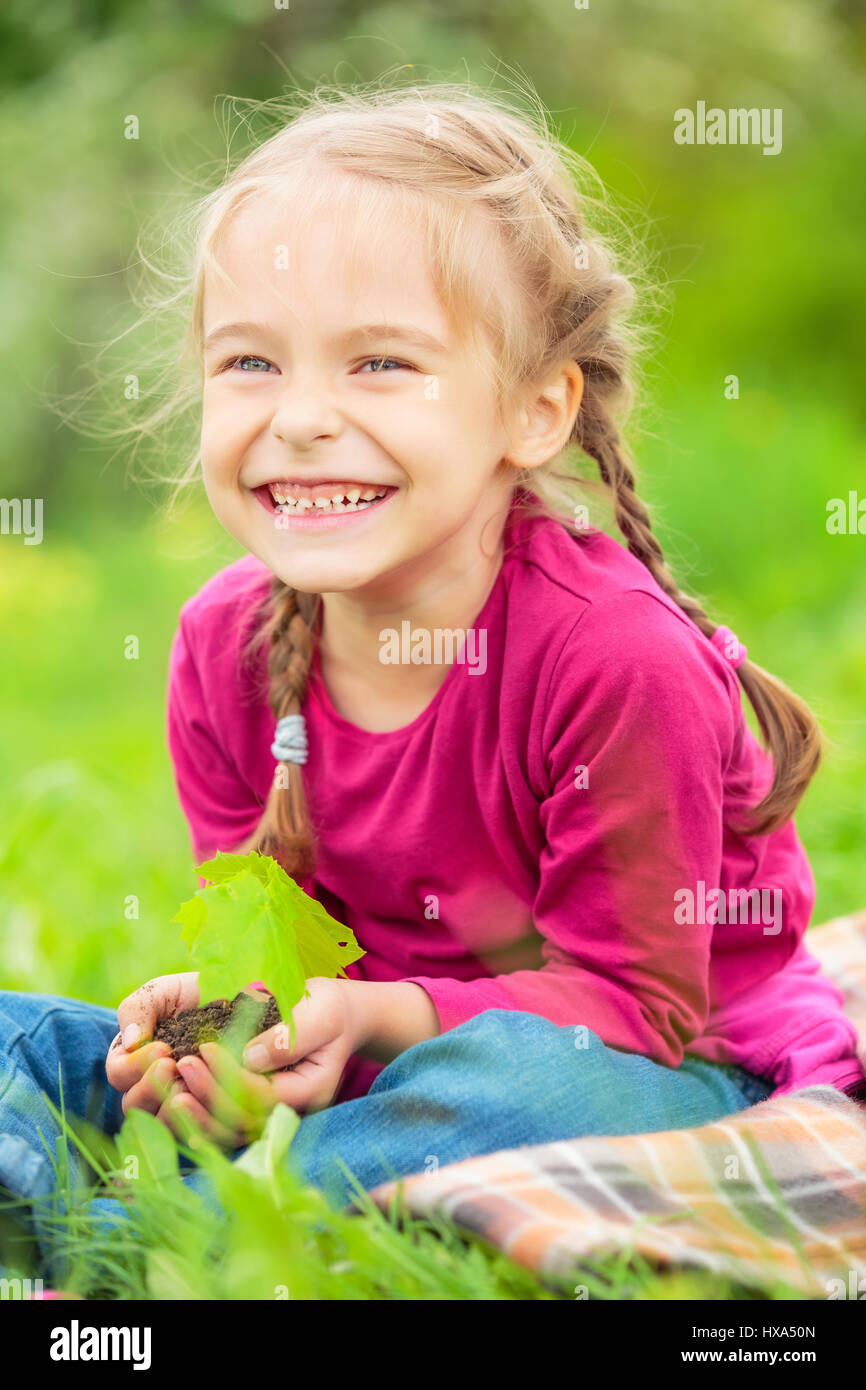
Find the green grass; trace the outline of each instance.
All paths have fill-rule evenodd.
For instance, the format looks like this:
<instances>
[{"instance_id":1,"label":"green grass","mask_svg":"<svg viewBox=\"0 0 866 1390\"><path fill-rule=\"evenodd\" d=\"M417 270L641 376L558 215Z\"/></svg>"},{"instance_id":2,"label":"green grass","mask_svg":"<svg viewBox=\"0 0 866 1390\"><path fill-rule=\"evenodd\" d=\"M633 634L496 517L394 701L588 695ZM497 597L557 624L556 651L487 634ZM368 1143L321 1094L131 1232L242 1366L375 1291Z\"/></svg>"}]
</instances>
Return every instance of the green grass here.
<instances>
[{"instance_id":1,"label":"green grass","mask_svg":"<svg viewBox=\"0 0 866 1390\"><path fill-rule=\"evenodd\" d=\"M576 148L593 159L607 187L647 213L674 304L652 390L661 404L639 453L642 481L676 572L749 646L750 654L810 700L828 736L827 759L797 818L817 879L816 922L866 905L866 537L826 535L825 503L857 486L866 495L861 402L862 203L855 96L862 71L864 24L856 6L810 4L701 6L610 0L584 13L538 0L503 6L367 6L360 33L352 0L282 11L215 0L151 10L116 0L89 7L5 6L0 129L8 191L2 252L6 359L0 378L6 494L45 496L47 537L39 548L0 536L0 984L113 1004L147 978L187 964L171 917L194 885L193 864L164 745L164 688L169 644L181 602L236 551L201 504L171 528L159 525L94 449L78 446L41 404L45 393L78 393L98 345L128 325L132 252L141 224L187 200L198 169L226 152L212 106L217 92L272 98L290 71L299 82L380 77L387 65L409 63L421 81L432 72L508 86L511 67L530 78ZM499 1258L421 1227L384 1232L378 1218L358 1217L352 1232L365 1297L537 1297L541 1287ZM152 1296L189 1289L187 1256L150 1208L109 1254L77 1265L80 1290ZM753 149L680 148L672 142L671 112L697 100L785 107L785 154L765 160ZM731 1282L687 1273L663 1277L619 1258L596 1266L592 1297L734 1298ZM331 1239L292 1249L323 1297L342 1297L343 1224L334 1222ZM141 373L144 400L155 391L146 349L125 339L107 367L108 401L129 370ZM319 1210L309 1197L284 1188L281 1214L265 1207L276 1231ZM229 1296L233 1271L218 1261L197 1296ZM141 140L122 139L125 112L141 115ZM63 1238L87 1251L86 1221ZM727 374L740 377L740 399L724 399ZM139 638L140 659L124 660L126 636Z\"/></svg>"},{"instance_id":2,"label":"green grass","mask_svg":"<svg viewBox=\"0 0 866 1390\"><path fill-rule=\"evenodd\" d=\"M178 808L163 734L167 655L180 604L212 573L239 553L198 503L170 525L134 507L130 527L48 534L40 548L5 543L0 585L0 639L5 658L0 676L0 760L5 772L0 821L0 976L4 987L53 992L111 1005L151 976L185 967L187 961L172 916L195 883L186 827ZM863 769L866 759L866 649L862 640L865 585L861 538L826 535L824 501L845 491L845 468L837 479L817 474L812 460L822 444L843 460L854 452L854 440L805 399L781 418L763 401L680 403L677 391L662 430L643 450L648 495L659 500L659 525L678 572L749 645L753 655L812 700L830 738L827 761L798 818L819 885L816 921L866 905ZM546 1287L501 1256L420 1222L399 1227L377 1215L333 1219L306 1193L285 1187L270 1221L250 1215L251 1229L276 1262L290 1263L298 1296L337 1298L524 1298L572 1296ZM154 1218L151 1203L136 1234L122 1233L106 1255L79 1224L78 1249L90 1252L71 1277L81 1291L109 1296L181 1296L191 1273L188 1252L172 1248L166 1217ZM658 1275L648 1268L611 1258L588 1266L592 1297L736 1298L731 1281L697 1273ZM240 1297L231 1257L218 1257L198 1297ZM300 1215L317 1210L324 1225L310 1245L281 1245ZM138 660L125 660L125 640L134 634L140 643ZM201 1212L178 1224L201 1239ZM763 1297L791 1296L769 1282Z\"/></svg>"},{"instance_id":3,"label":"green grass","mask_svg":"<svg viewBox=\"0 0 866 1390\"><path fill-rule=\"evenodd\" d=\"M180 605L208 576L239 553L208 514L195 505L171 526L136 509L128 530L106 522L104 531L59 534L52 528L39 548L4 538L0 588L0 765L4 770L4 795L0 804L0 904L4 924L0 968L6 987L55 991L110 1005L151 976L182 967L185 955L170 919L195 882L186 826L178 807L164 737L164 701L168 651ZM834 479L816 474L812 459L822 442L840 459L853 457L854 439L805 402L790 412L774 437L748 443L759 407L746 400L670 410L664 424L665 446L651 440L644 451L646 491L658 504L660 528L681 580L702 592L711 611L738 631L755 658L810 699L829 737L825 763L797 818L817 878L816 922L866 905L866 821L864 799L866 678L864 537L828 536L824 527L824 499L844 490L845 466ZM131 634L139 639L139 660L125 660L124 641Z\"/></svg>"},{"instance_id":4,"label":"green grass","mask_svg":"<svg viewBox=\"0 0 866 1390\"><path fill-rule=\"evenodd\" d=\"M284 1161L298 1119L285 1107L277 1107L262 1138L235 1163L195 1136L180 1144L149 1114L133 1111L114 1141L78 1123L75 1130L56 1112L62 1128L56 1163L57 1187L53 1197L36 1204L47 1262L36 1266L32 1239L22 1230L20 1205L0 1202L0 1252L5 1274L28 1278L47 1274L53 1286L81 1298L102 1300L533 1301L539 1300L654 1301L761 1299L770 1301L803 1299L801 1292L769 1274L762 1289L747 1288L720 1274L677 1270L660 1273L629 1248L607 1258L583 1260L573 1271L539 1278L484 1242L468 1239L445 1218L415 1219L396 1196L389 1211L381 1211L357 1185L357 1213L331 1209L320 1192L297 1181ZM209 1180L210 1196L191 1189L182 1179L179 1158L194 1159ZM73 1150L85 1157L90 1186L71 1180ZM111 1208L89 1201L94 1196L112 1198Z\"/></svg>"}]
</instances>

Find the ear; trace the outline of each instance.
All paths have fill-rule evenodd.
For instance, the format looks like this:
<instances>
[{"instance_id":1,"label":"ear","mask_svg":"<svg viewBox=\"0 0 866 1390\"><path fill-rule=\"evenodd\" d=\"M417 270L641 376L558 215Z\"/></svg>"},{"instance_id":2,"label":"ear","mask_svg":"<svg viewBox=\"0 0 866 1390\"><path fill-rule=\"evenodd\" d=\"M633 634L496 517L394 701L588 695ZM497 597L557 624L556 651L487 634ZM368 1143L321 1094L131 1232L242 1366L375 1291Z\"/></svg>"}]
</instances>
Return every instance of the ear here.
<instances>
[{"instance_id":1,"label":"ear","mask_svg":"<svg viewBox=\"0 0 866 1390\"><path fill-rule=\"evenodd\" d=\"M536 382L527 388L527 395L517 414L516 422L509 434L509 444L504 458L514 466L527 468L538 467L557 455L569 439L575 423L583 394L584 380L580 367L573 361L567 361L559 366L554 373L541 383Z\"/></svg>"}]
</instances>

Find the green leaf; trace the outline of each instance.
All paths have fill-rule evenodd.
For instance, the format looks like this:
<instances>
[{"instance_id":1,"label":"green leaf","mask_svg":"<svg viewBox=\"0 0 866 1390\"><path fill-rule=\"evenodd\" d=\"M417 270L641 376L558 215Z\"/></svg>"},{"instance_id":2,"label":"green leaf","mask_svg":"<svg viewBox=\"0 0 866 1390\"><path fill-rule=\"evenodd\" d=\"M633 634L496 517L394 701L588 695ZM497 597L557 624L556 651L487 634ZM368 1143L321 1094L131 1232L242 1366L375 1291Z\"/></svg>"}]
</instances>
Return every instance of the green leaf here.
<instances>
[{"instance_id":1,"label":"green leaf","mask_svg":"<svg viewBox=\"0 0 866 1390\"><path fill-rule=\"evenodd\" d=\"M268 856L264 856L255 851L245 856L219 851L215 857L198 867L197 872L210 883L217 884L242 872L249 870L266 882L271 864L279 868L275 861Z\"/></svg>"},{"instance_id":2,"label":"green leaf","mask_svg":"<svg viewBox=\"0 0 866 1390\"><path fill-rule=\"evenodd\" d=\"M334 978L345 975L345 967L364 954L350 929L336 922L317 901L304 892L272 858L254 852L247 856L220 854L197 869L209 882L209 886L198 890L194 898L183 904L174 919L183 925L182 935L190 949L193 967L199 970L202 1003L218 997L232 997L253 981L261 980L276 998L283 1019L287 1021L294 1041L292 1010L306 993L306 980L314 975Z\"/></svg>"},{"instance_id":3,"label":"green leaf","mask_svg":"<svg viewBox=\"0 0 866 1390\"><path fill-rule=\"evenodd\" d=\"M260 1139L248 1147L236 1161L235 1166L255 1177L276 1179L285 1161L289 1148L300 1123L300 1116L290 1107L280 1102L269 1115L263 1134Z\"/></svg>"},{"instance_id":4,"label":"green leaf","mask_svg":"<svg viewBox=\"0 0 866 1390\"><path fill-rule=\"evenodd\" d=\"M160 1182L178 1176L178 1155L175 1141L168 1129L151 1114L139 1109L132 1109L126 1116L117 1138L117 1145L121 1168L130 1181Z\"/></svg>"},{"instance_id":5,"label":"green leaf","mask_svg":"<svg viewBox=\"0 0 866 1390\"><path fill-rule=\"evenodd\" d=\"M334 978L345 974L345 966L358 959L364 954L350 929L334 920L322 905L299 888L275 861L271 860L267 883L280 912L288 919L294 919L297 944L304 979L319 976Z\"/></svg>"},{"instance_id":6,"label":"green leaf","mask_svg":"<svg viewBox=\"0 0 866 1390\"><path fill-rule=\"evenodd\" d=\"M194 897L183 904L174 919L183 923L182 938L190 948L207 920L207 907L199 897Z\"/></svg>"}]
</instances>

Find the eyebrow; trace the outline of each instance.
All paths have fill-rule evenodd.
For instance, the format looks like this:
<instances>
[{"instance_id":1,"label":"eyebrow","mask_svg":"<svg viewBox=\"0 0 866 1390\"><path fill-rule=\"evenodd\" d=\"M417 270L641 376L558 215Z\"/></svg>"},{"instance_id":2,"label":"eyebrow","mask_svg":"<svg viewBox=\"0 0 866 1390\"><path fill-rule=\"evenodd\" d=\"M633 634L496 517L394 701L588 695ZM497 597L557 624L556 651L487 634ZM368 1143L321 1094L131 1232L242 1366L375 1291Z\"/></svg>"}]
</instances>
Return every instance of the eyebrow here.
<instances>
[{"instance_id":1,"label":"eyebrow","mask_svg":"<svg viewBox=\"0 0 866 1390\"><path fill-rule=\"evenodd\" d=\"M245 322L241 321L222 324L212 330L206 335L204 344L205 348L211 347L224 339L258 335L262 336L268 334L264 326L253 322Z\"/></svg>"},{"instance_id":2,"label":"eyebrow","mask_svg":"<svg viewBox=\"0 0 866 1390\"><path fill-rule=\"evenodd\" d=\"M349 341L356 337L361 337L403 342L441 352L447 351L446 345L434 335L414 324L380 323L355 328L342 335L343 341Z\"/></svg>"},{"instance_id":3,"label":"eyebrow","mask_svg":"<svg viewBox=\"0 0 866 1390\"><path fill-rule=\"evenodd\" d=\"M395 323L383 323L355 327L340 335L339 341L344 344L359 338L378 339L404 343L439 352L447 352L446 345L432 334L416 325ZM205 349L209 348L226 339L248 336L271 336L271 332L264 325L243 321L219 325L208 333L205 340Z\"/></svg>"}]
</instances>

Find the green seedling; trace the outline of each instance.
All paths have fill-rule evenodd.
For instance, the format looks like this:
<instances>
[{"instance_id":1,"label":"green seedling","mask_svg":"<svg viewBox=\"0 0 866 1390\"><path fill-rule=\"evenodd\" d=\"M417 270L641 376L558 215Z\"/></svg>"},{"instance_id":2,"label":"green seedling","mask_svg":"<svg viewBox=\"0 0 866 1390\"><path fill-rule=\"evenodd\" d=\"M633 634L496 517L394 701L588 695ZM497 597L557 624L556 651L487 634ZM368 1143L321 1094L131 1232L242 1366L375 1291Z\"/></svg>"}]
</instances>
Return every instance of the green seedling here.
<instances>
[{"instance_id":1,"label":"green seedling","mask_svg":"<svg viewBox=\"0 0 866 1390\"><path fill-rule=\"evenodd\" d=\"M364 955L352 931L332 918L322 905L302 890L273 858L253 852L245 856L220 852L197 870L209 883L181 906L174 919L182 924L182 936L189 949L192 967L198 970L202 1003L225 996L230 999L252 982L261 981L274 996L282 1018L288 1022L292 1046L295 1035L292 1010L307 993L306 980L312 977L344 978L347 966Z\"/></svg>"}]
</instances>

